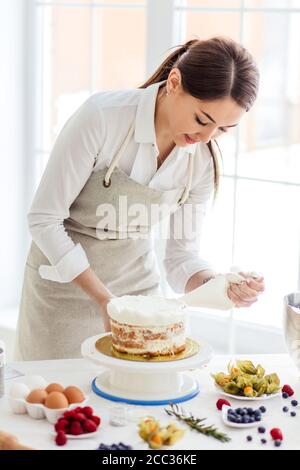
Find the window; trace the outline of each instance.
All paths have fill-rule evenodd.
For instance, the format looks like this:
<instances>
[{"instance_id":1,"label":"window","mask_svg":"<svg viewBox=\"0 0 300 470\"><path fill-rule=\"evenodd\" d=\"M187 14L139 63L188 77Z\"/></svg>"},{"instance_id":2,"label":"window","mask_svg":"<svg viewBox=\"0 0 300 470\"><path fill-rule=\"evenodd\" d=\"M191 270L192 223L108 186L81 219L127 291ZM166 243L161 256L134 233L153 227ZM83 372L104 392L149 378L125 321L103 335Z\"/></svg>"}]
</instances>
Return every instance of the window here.
<instances>
[{"instance_id":1,"label":"window","mask_svg":"<svg viewBox=\"0 0 300 470\"><path fill-rule=\"evenodd\" d=\"M185 32L183 40L191 39L195 37L204 38L219 34L229 35L246 46L255 57L261 72L261 84L259 96L254 108L244 119L235 134L220 140L224 163L224 173L219 200L210 216L202 247L206 257L225 270L231 265L239 265L264 272L267 290L261 300L249 309L235 310L234 319L281 327L283 295L300 288L300 219L297 215L300 201L300 98L300 59L300 1L278 0L229 0L225 2L214 0L177 0L174 8L181 17L181 30Z\"/></svg>"},{"instance_id":2,"label":"window","mask_svg":"<svg viewBox=\"0 0 300 470\"><path fill-rule=\"evenodd\" d=\"M90 94L99 90L136 87L149 75L168 52L167 48L194 37L206 38L216 35L228 35L244 44L255 56L261 72L261 88L257 103L238 128L220 140L224 163L224 172L219 199L208 219L201 250L206 259L210 259L222 270L227 272L232 264L264 272L268 292L250 309L232 312L231 318L280 327L282 296L300 287L300 219L298 215L300 196L300 0L141 0L115 1L69 0L33 2L37 17L37 41L39 45L36 72L41 78L36 114L40 123L37 129L35 154L37 182L46 163L55 137L68 117Z\"/></svg>"}]
</instances>

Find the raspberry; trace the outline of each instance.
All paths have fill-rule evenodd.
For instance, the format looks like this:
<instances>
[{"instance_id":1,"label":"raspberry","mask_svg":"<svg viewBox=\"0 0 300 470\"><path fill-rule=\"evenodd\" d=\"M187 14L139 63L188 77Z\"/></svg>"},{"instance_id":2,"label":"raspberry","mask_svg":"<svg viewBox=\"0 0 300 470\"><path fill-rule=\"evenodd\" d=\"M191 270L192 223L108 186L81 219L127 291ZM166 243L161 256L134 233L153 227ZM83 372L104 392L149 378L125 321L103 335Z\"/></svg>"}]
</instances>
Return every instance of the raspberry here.
<instances>
[{"instance_id":1,"label":"raspberry","mask_svg":"<svg viewBox=\"0 0 300 470\"><path fill-rule=\"evenodd\" d=\"M58 446L62 446L66 444L67 442L67 438L64 432L62 431L58 431L55 441Z\"/></svg>"},{"instance_id":2,"label":"raspberry","mask_svg":"<svg viewBox=\"0 0 300 470\"><path fill-rule=\"evenodd\" d=\"M83 428L86 433L91 433L96 431L97 430L97 426L96 423L89 419L87 419L87 420L83 422Z\"/></svg>"},{"instance_id":3,"label":"raspberry","mask_svg":"<svg viewBox=\"0 0 300 470\"><path fill-rule=\"evenodd\" d=\"M278 428L274 428L270 431L271 437L272 435L273 440L277 441L281 441L283 440L283 436L281 430Z\"/></svg>"},{"instance_id":4,"label":"raspberry","mask_svg":"<svg viewBox=\"0 0 300 470\"><path fill-rule=\"evenodd\" d=\"M83 430L81 424L79 422L75 421L71 424L70 430L70 434L75 435L79 435L83 434Z\"/></svg>"},{"instance_id":5,"label":"raspberry","mask_svg":"<svg viewBox=\"0 0 300 470\"><path fill-rule=\"evenodd\" d=\"M89 418L92 417L94 412L92 408L87 406L88 407L83 407L81 410L81 411L85 416Z\"/></svg>"},{"instance_id":6,"label":"raspberry","mask_svg":"<svg viewBox=\"0 0 300 470\"><path fill-rule=\"evenodd\" d=\"M75 419L76 414L75 410L69 410L71 411L66 411L63 416L64 416L64 418L68 420L73 419Z\"/></svg>"},{"instance_id":7,"label":"raspberry","mask_svg":"<svg viewBox=\"0 0 300 470\"><path fill-rule=\"evenodd\" d=\"M294 395L294 391L291 387L291 386L286 384L286 386L285 384L282 388L282 392L285 393L287 393L289 397L293 396Z\"/></svg>"},{"instance_id":8,"label":"raspberry","mask_svg":"<svg viewBox=\"0 0 300 470\"><path fill-rule=\"evenodd\" d=\"M100 425L101 421L100 417L96 416L92 416L90 419L95 423L97 427Z\"/></svg>"},{"instance_id":9,"label":"raspberry","mask_svg":"<svg viewBox=\"0 0 300 470\"><path fill-rule=\"evenodd\" d=\"M73 410L74 411L77 413L81 413L83 409L82 407L78 407Z\"/></svg>"},{"instance_id":10,"label":"raspberry","mask_svg":"<svg viewBox=\"0 0 300 470\"><path fill-rule=\"evenodd\" d=\"M217 409L220 411L222 410L222 408L224 405L231 406L231 405L227 400L223 399L219 399L216 404Z\"/></svg>"},{"instance_id":11,"label":"raspberry","mask_svg":"<svg viewBox=\"0 0 300 470\"><path fill-rule=\"evenodd\" d=\"M75 414L74 419L75 421L82 422L86 420L86 416L82 413L79 413L79 412Z\"/></svg>"},{"instance_id":12,"label":"raspberry","mask_svg":"<svg viewBox=\"0 0 300 470\"><path fill-rule=\"evenodd\" d=\"M55 425L55 429L57 432L60 431L66 431L66 427L67 428L69 424L67 420L62 418L63 419L59 419Z\"/></svg>"}]
</instances>

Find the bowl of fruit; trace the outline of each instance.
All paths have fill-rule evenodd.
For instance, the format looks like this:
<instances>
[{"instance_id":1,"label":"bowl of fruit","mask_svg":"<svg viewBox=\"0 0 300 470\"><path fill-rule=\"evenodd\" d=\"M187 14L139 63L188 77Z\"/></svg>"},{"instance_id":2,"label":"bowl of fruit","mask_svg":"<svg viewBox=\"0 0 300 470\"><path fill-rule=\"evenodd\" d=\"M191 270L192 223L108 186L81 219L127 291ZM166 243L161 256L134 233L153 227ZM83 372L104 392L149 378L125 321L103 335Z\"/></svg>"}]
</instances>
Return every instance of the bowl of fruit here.
<instances>
[{"instance_id":1,"label":"bowl of fruit","mask_svg":"<svg viewBox=\"0 0 300 470\"><path fill-rule=\"evenodd\" d=\"M265 370L261 365L254 366L252 362L247 360L241 361L237 359L236 363L228 363L228 370L226 373L222 372L212 375L214 379L216 388L222 395L241 400L247 400L256 401L269 399L280 395L280 388L281 390L280 380L277 374L273 373L266 375Z\"/></svg>"}]
</instances>

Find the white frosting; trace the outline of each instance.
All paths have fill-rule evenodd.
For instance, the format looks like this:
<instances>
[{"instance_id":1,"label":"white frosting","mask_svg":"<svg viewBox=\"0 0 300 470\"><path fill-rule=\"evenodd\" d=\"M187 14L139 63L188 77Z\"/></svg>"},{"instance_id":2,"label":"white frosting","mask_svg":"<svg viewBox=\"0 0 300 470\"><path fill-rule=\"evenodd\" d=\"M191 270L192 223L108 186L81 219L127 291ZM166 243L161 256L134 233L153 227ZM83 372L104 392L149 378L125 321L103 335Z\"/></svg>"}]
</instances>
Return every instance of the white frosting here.
<instances>
[{"instance_id":1,"label":"white frosting","mask_svg":"<svg viewBox=\"0 0 300 470\"><path fill-rule=\"evenodd\" d=\"M174 299L167 299L157 296L146 296L140 295L136 296L127 295L119 297L115 297L108 303L107 308L108 315L114 320L120 323L122 323L139 326L149 326L167 325L179 322L185 321L186 315L184 308L184 304Z\"/></svg>"}]
</instances>

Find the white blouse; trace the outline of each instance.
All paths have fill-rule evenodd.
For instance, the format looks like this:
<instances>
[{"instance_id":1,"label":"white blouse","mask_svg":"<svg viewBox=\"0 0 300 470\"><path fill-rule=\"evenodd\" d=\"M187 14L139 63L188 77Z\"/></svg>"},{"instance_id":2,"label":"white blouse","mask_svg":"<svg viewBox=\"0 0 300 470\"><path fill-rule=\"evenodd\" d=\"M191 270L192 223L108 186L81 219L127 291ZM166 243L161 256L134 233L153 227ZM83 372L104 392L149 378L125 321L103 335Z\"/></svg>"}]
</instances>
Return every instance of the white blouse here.
<instances>
[{"instance_id":1,"label":"white blouse","mask_svg":"<svg viewBox=\"0 0 300 470\"><path fill-rule=\"evenodd\" d=\"M109 166L111 160L126 137L130 125L135 121L135 132L119 163L119 167L131 178L140 183L159 190L168 190L185 186L187 177L188 153L195 152L192 186L187 203L192 205L193 219L197 218L197 228L192 240L174 236L174 228L179 211L183 210L184 205L170 216L170 235L166 241L164 265L168 282L175 292L183 293L187 282L194 273L206 269L215 269L210 263L199 256L201 229L206 209L213 192L213 161L206 144L200 143L174 148L158 170L157 159L159 152L156 141L154 117L156 99L159 87L164 81L143 89L132 89L97 93L91 96L73 115L66 123L56 141L28 215L29 229L34 241L49 260L50 266L40 266L39 271L42 278L60 282L69 282L89 267L89 261L81 244L75 244L64 228L63 221L69 217L69 209L92 173ZM184 224L192 223L190 217L184 217Z\"/></svg>"}]
</instances>

